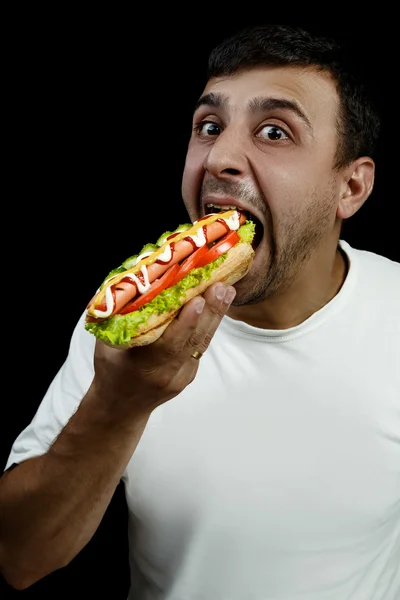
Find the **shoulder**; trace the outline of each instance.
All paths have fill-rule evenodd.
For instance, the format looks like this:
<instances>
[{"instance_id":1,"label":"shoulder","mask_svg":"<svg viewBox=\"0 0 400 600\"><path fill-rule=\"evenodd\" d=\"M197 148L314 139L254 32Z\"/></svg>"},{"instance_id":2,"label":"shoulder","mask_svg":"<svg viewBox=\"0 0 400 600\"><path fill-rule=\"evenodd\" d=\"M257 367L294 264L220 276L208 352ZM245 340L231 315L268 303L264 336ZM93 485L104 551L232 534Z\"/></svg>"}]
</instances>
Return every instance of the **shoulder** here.
<instances>
[{"instance_id":1,"label":"shoulder","mask_svg":"<svg viewBox=\"0 0 400 600\"><path fill-rule=\"evenodd\" d=\"M393 280L396 282L400 276L400 263L389 258L383 255L378 254L371 251L353 247L347 242L341 239L340 244L343 249L351 260L356 260L362 270L366 270L370 274L376 274L376 276L386 276L389 280Z\"/></svg>"},{"instance_id":2,"label":"shoulder","mask_svg":"<svg viewBox=\"0 0 400 600\"><path fill-rule=\"evenodd\" d=\"M366 250L352 247L348 242L341 240L340 245L349 257L351 265L357 273L358 284L367 287L370 295L376 293L378 296L396 299L400 302L400 263L382 255Z\"/></svg>"}]
</instances>

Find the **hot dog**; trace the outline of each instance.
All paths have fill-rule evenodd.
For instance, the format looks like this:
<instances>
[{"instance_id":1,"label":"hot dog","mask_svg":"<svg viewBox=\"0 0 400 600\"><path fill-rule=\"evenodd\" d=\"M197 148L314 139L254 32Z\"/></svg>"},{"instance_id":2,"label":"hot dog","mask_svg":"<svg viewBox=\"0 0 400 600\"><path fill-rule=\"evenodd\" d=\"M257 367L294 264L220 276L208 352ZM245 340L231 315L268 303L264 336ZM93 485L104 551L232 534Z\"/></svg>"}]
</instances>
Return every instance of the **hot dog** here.
<instances>
[{"instance_id":1,"label":"hot dog","mask_svg":"<svg viewBox=\"0 0 400 600\"><path fill-rule=\"evenodd\" d=\"M191 298L201 293L216 280L233 284L245 275L250 267L254 254L252 243L255 227L242 211L232 209L217 213L209 214L193 224L187 224L161 236L156 244L146 245L138 255L128 259L108 275L86 307L85 329L109 345L118 348L125 348L152 343L159 337L171 321Z\"/></svg>"}]
</instances>

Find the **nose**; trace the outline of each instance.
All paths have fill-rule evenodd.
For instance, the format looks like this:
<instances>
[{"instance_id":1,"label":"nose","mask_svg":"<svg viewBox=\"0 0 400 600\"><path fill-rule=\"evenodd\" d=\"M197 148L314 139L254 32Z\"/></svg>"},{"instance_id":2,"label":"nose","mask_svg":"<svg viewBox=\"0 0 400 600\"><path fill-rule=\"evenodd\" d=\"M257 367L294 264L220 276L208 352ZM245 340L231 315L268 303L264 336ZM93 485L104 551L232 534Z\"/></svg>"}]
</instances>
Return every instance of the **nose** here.
<instances>
[{"instance_id":1,"label":"nose","mask_svg":"<svg viewBox=\"0 0 400 600\"><path fill-rule=\"evenodd\" d=\"M215 140L208 153L205 160L204 167L211 175L217 178L227 179L234 178L243 178L246 174L246 168L247 162L245 152L245 145L243 140L237 131L230 131L227 127Z\"/></svg>"}]
</instances>

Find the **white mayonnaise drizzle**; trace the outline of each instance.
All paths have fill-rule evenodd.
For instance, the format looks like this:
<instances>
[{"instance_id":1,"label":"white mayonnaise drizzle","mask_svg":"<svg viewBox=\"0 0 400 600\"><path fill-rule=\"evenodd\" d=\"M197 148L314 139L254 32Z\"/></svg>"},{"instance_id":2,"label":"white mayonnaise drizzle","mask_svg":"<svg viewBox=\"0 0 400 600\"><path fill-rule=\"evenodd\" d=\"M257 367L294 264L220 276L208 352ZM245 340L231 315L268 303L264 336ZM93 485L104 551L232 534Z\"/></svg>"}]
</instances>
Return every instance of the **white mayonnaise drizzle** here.
<instances>
[{"instance_id":1,"label":"white mayonnaise drizzle","mask_svg":"<svg viewBox=\"0 0 400 600\"><path fill-rule=\"evenodd\" d=\"M199 227L196 234L194 235L187 236L188 238L192 240L196 247L198 248L206 244L207 241L205 233L203 229L203 227Z\"/></svg>"},{"instance_id":2,"label":"white mayonnaise drizzle","mask_svg":"<svg viewBox=\"0 0 400 600\"><path fill-rule=\"evenodd\" d=\"M112 313L114 305L112 292L111 290L111 286L108 286L105 292L106 308L105 312L97 309L93 309L93 315L100 318L108 318Z\"/></svg>"},{"instance_id":3,"label":"white mayonnaise drizzle","mask_svg":"<svg viewBox=\"0 0 400 600\"><path fill-rule=\"evenodd\" d=\"M160 260L167 263L172 259L172 251L171 246L172 245L168 244L165 249L162 253L158 255L157 260Z\"/></svg>"},{"instance_id":4,"label":"white mayonnaise drizzle","mask_svg":"<svg viewBox=\"0 0 400 600\"><path fill-rule=\"evenodd\" d=\"M240 216L237 210L231 216L227 218L223 218L223 219L231 231L232 230L238 230L240 226Z\"/></svg>"}]
</instances>

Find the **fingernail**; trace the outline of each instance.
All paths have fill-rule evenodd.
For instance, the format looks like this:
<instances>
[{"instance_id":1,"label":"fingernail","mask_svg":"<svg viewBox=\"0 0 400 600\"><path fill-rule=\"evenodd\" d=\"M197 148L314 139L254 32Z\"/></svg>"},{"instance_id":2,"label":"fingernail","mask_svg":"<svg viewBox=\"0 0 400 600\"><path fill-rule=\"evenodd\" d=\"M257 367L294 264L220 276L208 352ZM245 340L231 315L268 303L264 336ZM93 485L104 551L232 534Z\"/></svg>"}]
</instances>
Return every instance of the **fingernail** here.
<instances>
[{"instance_id":1,"label":"fingernail","mask_svg":"<svg viewBox=\"0 0 400 600\"><path fill-rule=\"evenodd\" d=\"M199 297L196 301L195 309L198 314L201 314L203 310L205 303L205 302L204 298L200 297Z\"/></svg>"},{"instance_id":2,"label":"fingernail","mask_svg":"<svg viewBox=\"0 0 400 600\"><path fill-rule=\"evenodd\" d=\"M236 290L233 288L228 288L226 292L224 297L224 301L226 304L230 304L233 300L236 294Z\"/></svg>"},{"instance_id":3,"label":"fingernail","mask_svg":"<svg viewBox=\"0 0 400 600\"><path fill-rule=\"evenodd\" d=\"M221 284L217 284L217 285L215 289L215 295L218 300L223 300L225 295L225 286Z\"/></svg>"}]
</instances>

